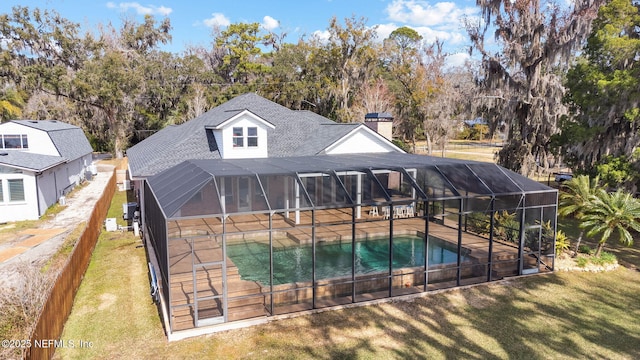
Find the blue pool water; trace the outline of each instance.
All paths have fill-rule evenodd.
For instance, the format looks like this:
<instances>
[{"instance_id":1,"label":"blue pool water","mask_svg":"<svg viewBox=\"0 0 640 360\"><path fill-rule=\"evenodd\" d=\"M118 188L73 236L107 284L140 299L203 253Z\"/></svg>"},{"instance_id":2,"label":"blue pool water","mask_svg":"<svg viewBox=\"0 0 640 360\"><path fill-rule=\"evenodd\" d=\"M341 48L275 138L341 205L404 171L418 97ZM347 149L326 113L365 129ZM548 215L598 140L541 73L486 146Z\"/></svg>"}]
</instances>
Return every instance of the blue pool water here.
<instances>
[{"instance_id":1,"label":"blue pool water","mask_svg":"<svg viewBox=\"0 0 640 360\"><path fill-rule=\"evenodd\" d=\"M274 248L273 254L274 274L274 285L296 282L311 281L312 248L309 243L297 246ZM262 243L241 243L227 245L227 255L236 265L243 280L257 281L265 285L269 284L269 245ZM352 262L352 243L322 242L316 245L316 279L325 279L338 277L351 276ZM355 260L355 268L356 274L363 274L388 271L389 267L389 238L356 241ZM424 240L418 237L410 236L394 237L393 254L393 269L408 267L424 266ZM457 250L455 246L436 238L429 237L429 265L448 263L455 263L457 259Z\"/></svg>"}]
</instances>

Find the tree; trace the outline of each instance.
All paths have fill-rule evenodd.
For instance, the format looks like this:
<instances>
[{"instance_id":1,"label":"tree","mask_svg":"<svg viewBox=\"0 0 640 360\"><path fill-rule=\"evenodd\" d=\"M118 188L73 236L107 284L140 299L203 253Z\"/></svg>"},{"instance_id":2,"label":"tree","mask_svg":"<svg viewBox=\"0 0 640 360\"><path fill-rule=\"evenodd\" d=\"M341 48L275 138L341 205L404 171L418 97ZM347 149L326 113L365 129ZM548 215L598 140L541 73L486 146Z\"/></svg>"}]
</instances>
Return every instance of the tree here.
<instances>
[{"instance_id":1,"label":"tree","mask_svg":"<svg viewBox=\"0 0 640 360\"><path fill-rule=\"evenodd\" d=\"M283 44L268 56L271 62L271 68L269 73L268 83L260 88L273 100L286 107L294 109L311 109L315 110L317 99L328 96L327 86L322 86L323 82L318 79L323 79L322 71L312 55L320 51L313 44L300 40L294 44Z\"/></svg>"},{"instance_id":2,"label":"tree","mask_svg":"<svg viewBox=\"0 0 640 360\"><path fill-rule=\"evenodd\" d=\"M484 89L483 96L499 99L493 106L499 107L502 119L508 122L509 133L507 142L498 155L500 165L529 176L540 166L548 169L550 160L549 144L550 138L557 130L557 121L567 112L562 103L564 92L562 77L576 49L580 48L584 39L588 36L591 22L603 0L579 0L573 3L573 8L565 10L553 2L543 2L539 0L476 0L482 12L482 20L474 24L468 23L467 27L474 50L478 51L482 59L482 71L478 79ZM500 51L496 53L486 40L488 30L495 30L495 35Z\"/></svg>"},{"instance_id":3,"label":"tree","mask_svg":"<svg viewBox=\"0 0 640 360\"><path fill-rule=\"evenodd\" d=\"M468 67L444 70L444 54L441 54L443 58L433 62L430 66L430 73L437 74L437 90L433 94L433 99L427 103L426 112L426 119L424 123L424 132L428 142L428 150L430 155L432 151L432 143L439 143L442 156L444 157L446 146L450 138L454 136L459 129L463 119L471 117L472 111L470 99L476 94L476 87ZM474 134L476 129L474 125ZM484 133L488 133L488 129Z\"/></svg>"},{"instance_id":4,"label":"tree","mask_svg":"<svg viewBox=\"0 0 640 360\"><path fill-rule=\"evenodd\" d=\"M222 49L222 59L218 69L219 73L224 80L229 83L238 83L246 85L259 78L268 71L269 67L261 61L262 51L259 46L268 44L271 38L270 34L260 34L260 24L256 23L239 23L235 24L230 24L227 29L219 33L214 40L216 47Z\"/></svg>"},{"instance_id":5,"label":"tree","mask_svg":"<svg viewBox=\"0 0 640 360\"><path fill-rule=\"evenodd\" d=\"M423 51L428 53L436 49L441 49L441 44L437 43L429 46L424 50L422 42L422 38L415 30L405 27L401 27L390 34L389 38L384 41L384 57L382 62L389 87L395 98L395 110L396 120L394 124L398 133L404 141L411 140L413 152L415 152L417 136L422 135L425 127L427 104L430 98L436 90L435 84L431 82L425 64Z\"/></svg>"},{"instance_id":6,"label":"tree","mask_svg":"<svg viewBox=\"0 0 640 360\"><path fill-rule=\"evenodd\" d=\"M596 251L595 256L600 256L606 242L614 232L618 235L619 242L627 246L633 245L633 237L629 230L630 229L640 233L640 201L620 188L616 192L608 193L603 189L599 189L596 197L586 213L582 217L582 222L580 227L587 230L587 236L591 236L601 235Z\"/></svg>"},{"instance_id":7,"label":"tree","mask_svg":"<svg viewBox=\"0 0 640 360\"><path fill-rule=\"evenodd\" d=\"M564 191L560 194L558 214L562 216L572 216L579 221L583 218L585 214L589 212L596 200L598 192L604 188L600 185L599 177L591 178L586 175L579 175L564 183ZM584 232L582 229L577 239L576 250L577 254Z\"/></svg>"},{"instance_id":8,"label":"tree","mask_svg":"<svg viewBox=\"0 0 640 360\"><path fill-rule=\"evenodd\" d=\"M355 114L352 108L359 100L361 91L374 77L374 72L377 62L377 48L374 41L376 37L375 28L367 27L364 19L355 17L344 19L344 25L340 24L336 17L332 18L328 27L329 39L323 44L323 40L316 38L312 39L313 46L317 49L312 55L313 60L319 65L320 74L328 80L324 82L329 90L328 99L318 99L321 114L336 119L340 122L350 122L360 120L355 118Z\"/></svg>"},{"instance_id":9,"label":"tree","mask_svg":"<svg viewBox=\"0 0 640 360\"><path fill-rule=\"evenodd\" d=\"M168 33L170 27L166 20L157 25L152 16L146 15L144 23L139 24L131 20L125 20L119 32L110 27L102 33L101 42L103 46L99 48L95 56L88 60L78 72L72 82L70 96L75 99L79 111L85 115L85 126L101 146L115 153L116 157L121 158L133 134L134 126L139 110L137 106L145 89L144 64L149 62L149 55L158 42L165 43L171 39Z\"/></svg>"},{"instance_id":10,"label":"tree","mask_svg":"<svg viewBox=\"0 0 640 360\"><path fill-rule=\"evenodd\" d=\"M561 123L561 133L555 137L555 144L570 166L576 171L594 174L601 171L607 174L613 169L617 171L625 169L626 174L619 174L618 182L609 184L632 188L639 180L640 159L635 154L640 144L640 56L640 14L638 10L639 5L629 0L612 0L600 10L582 55L577 63L568 72L566 85L568 89L566 100L572 111L569 117ZM596 169L605 163L607 168Z\"/></svg>"},{"instance_id":11,"label":"tree","mask_svg":"<svg viewBox=\"0 0 640 360\"><path fill-rule=\"evenodd\" d=\"M17 118L22 115L22 106L24 105L24 101L21 94L13 88L9 87L4 88L6 89L0 89L0 122L1 122Z\"/></svg>"}]
</instances>

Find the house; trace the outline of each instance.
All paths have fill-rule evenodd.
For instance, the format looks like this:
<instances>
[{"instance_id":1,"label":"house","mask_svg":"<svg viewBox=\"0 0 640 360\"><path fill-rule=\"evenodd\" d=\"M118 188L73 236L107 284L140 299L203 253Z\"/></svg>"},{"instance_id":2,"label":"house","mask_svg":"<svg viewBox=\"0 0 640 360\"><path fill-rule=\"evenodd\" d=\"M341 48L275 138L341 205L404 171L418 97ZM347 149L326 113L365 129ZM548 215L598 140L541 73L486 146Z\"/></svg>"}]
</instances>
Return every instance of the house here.
<instances>
[{"instance_id":1,"label":"house","mask_svg":"<svg viewBox=\"0 0 640 360\"><path fill-rule=\"evenodd\" d=\"M364 124L338 124L310 112L289 110L251 93L238 97L182 125L169 127L128 150L129 168L141 201L144 241L150 261L151 278L169 340L266 322L280 317L346 305L365 305L378 300L553 270L558 191L494 164L406 154Z\"/></svg>"},{"instance_id":2,"label":"house","mask_svg":"<svg viewBox=\"0 0 640 360\"><path fill-rule=\"evenodd\" d=\"M254 93L248 93L237 97L183 124L169 126L127 150L130 176L134 181L144 179L178 164L187 159L232 159L300 156L331 154L404 152L384 137L361 123L338 123L307 110L291 110L266 99Z\"/></svg>"},{"instance_id":3,"label":"house","mask_svg":"<svg viewBox=\"0 0 640 360\"><path fill-rule=\"evenodd\" d=\"M38 219L49 207L57 202L75 186L85 179L85 174L92 161L92 148L80 127L54 120L14 120L0 124L0 222Z\"/></svg>"}]
</instances>

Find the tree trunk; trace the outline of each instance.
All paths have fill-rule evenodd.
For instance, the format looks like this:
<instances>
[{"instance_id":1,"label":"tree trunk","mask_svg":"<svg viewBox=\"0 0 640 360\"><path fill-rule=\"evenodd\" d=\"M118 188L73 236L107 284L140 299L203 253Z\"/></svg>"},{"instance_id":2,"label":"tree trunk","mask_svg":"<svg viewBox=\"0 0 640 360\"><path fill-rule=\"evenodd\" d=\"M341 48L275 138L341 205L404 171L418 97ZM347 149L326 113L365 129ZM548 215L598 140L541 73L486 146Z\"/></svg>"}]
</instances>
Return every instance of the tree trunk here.
<instances>
[{"instance_id":1,"label":"tree trunk","mask_svg":"<svg viewBox=\"0 0 640 360\"><path fill-rule=\"evenodd\" d=\"M580 244L583 236L584 231L582 230L581 230L578 237L575 249L575 253L574 253L573 257L576 257L578 253Z\"/></svg>"},{"instance_id":2,"label":"tree trunk","mask_svg":"<svg viewBox=\"0 0 640 360\"><path fill-rule=\"evenodd\" d=\"M603 242L599 242L597 247L596 252L594 256L596 257L600 257L602 251L604 247L604 243Z\"/></svg>"}]
</instances>

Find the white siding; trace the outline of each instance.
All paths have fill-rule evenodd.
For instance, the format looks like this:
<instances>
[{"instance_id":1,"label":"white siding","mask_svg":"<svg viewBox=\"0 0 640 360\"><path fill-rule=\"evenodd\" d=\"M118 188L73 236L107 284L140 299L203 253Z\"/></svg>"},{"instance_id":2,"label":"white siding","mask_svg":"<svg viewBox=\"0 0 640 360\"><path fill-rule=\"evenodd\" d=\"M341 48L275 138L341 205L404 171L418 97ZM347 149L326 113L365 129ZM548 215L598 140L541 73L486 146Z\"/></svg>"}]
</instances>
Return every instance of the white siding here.
<instances>
[{"instance_id":1,"label":"white siding","mask_svg":"<svg viewBox=\"0 0 640 360\"><path fill-rule=\"evenodd\" d=\"M259 158L265 158L268 156L267 129L261 122L248 115L243 115L227 124L220 130L213 131L218 144L221 156L224 159ZM233 127L239 127L243 128L243 147L233 147ZM249 127L253 127L257 128L258 138L258 147L249 147L247 137Z\"/></svg>"},{"instance_id":2,"label":"white siding","mask_svg":"<svg viewBox=\"0 0 640 360\"><path fill-rule=\"evenodd\" d=\"M61 156L52 141L47 132L12 122L2 124L0 127L0 133L5 134L26 134L28 139L28 148L28 152L32 153L56 156ZM15 150L18 151L27 151L27 150Z\"/></svg>"},{"instance_id":3,"label":"white siding","mask_svg":"<svg viewBox=\"0 0 640 360\"><path fill-rule=\"evenodd\" d=\"M30 220L38 219L39 215L38 212L36 183L35 178L33 173L27 171L23 171L22 174L12 173L14 174L0 174L3 197L2 201L0 203L0 223L11 221ZM23 179L25 201L13 202L9 201L9 191L8 180L11 179Z\"/></svg>"},{"instance_id":4,"label":"white siding","mask_svg":"<svg viewBox=\"0 0 640 360\"><path fill-rule=\"evenodd\" d=\"M333 144L325 150L326 154L334 155L341 154L366 153L403 152L401 150L378 134L366 127L362 126Z\"/></svg>"},{"instance_id":5,"label":"white siding","mask_svg":"<svg viewBox=\"0 0 640 360\"><path fill-rule=\"evenodd\" d=\"M58 192L56 188L55 173L54 169L50 169L37 176L38 198L39 211L39 215L42 215L48 208L50 206L54 204L58 201Z\"/></svg>"}]
</instances>

